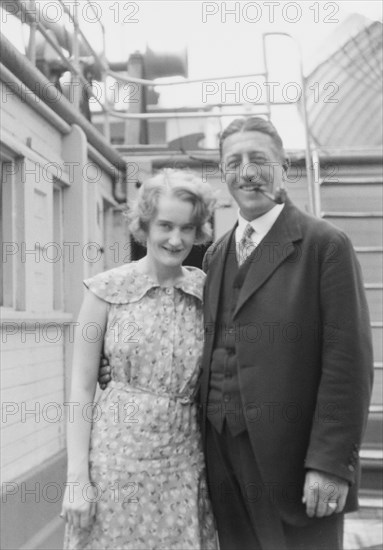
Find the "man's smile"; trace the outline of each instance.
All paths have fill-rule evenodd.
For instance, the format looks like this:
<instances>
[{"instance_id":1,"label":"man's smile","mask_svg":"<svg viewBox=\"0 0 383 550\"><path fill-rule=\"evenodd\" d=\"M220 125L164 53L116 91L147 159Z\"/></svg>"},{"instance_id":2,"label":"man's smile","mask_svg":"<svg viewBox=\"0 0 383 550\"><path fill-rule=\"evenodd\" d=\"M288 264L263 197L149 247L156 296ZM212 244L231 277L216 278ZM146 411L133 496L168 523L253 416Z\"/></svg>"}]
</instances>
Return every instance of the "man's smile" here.
<instances>
[{"instance_id":1,"label":"man's smile","mask_svg":"<svg viewBox=\"0 0 383 550\"><path fill-rule=\"evenodd\" d=\"M241 184L237 187L241 190L248 192L258 192L262 190L263 188L263 186L256 183L243 183L245 184Z\"/></svg>"}]
</instances>

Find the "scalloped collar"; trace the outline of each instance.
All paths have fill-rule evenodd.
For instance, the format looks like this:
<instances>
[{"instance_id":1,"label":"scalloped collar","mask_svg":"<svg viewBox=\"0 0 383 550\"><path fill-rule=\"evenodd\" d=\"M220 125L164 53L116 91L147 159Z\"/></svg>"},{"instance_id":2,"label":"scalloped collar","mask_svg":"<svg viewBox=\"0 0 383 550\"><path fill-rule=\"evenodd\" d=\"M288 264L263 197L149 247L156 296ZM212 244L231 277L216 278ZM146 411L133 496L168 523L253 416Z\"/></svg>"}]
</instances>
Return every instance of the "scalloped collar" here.
<instances>
[{"instance_id":1,"label":"scalloped collar","mask_svg":"<svg viewBox=\"0 0 383 550\"><path fill-rule=\"evenodd\" d=\"M110 302L115 303L129 303L138 301L150 290L154 288L168 288L162 286L147 274L139 273L136 268L136 262L129 263L108 271L103 274L105 278L104 282ZM185 293L194 296L202 302L203 296L203 286L205 275L199 268L186 266L187 273L184 278L169 288L176 288L181 290Z\"/></svg>"}]
</instances>

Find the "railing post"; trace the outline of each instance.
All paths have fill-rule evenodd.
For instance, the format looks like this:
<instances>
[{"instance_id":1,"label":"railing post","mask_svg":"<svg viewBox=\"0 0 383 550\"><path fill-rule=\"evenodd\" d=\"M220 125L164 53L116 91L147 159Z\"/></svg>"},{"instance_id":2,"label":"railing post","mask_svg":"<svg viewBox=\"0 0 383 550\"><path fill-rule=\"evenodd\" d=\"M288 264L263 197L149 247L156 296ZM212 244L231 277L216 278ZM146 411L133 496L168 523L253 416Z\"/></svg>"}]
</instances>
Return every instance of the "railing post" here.
<instances>
[{"instance_id":1,"label":"railing post","mask_svg":"<svg viewBox=\"0 0 383 550\"><path fill-rule=\"evenodd\" d=\"M73 39L73 65L75 70L71 74L71 85L72 83L71 97L70 98L75 108L79 110L80 103L81 85L81 81L78 75L81 71L80 67L79 58L79 30L78 7L78 2L74 2L73 7L73 24L74 28Z\"/></svg>"},{"instance_id":2,"label":"railing post","mask_svg":"<svg viewBox=\"0 0 383 550\"><path fill-rule=\"evenodd\" d=\"M35 20L32 20L30 24L30 34L29 39L27 56L33 65L36 65L36 36L37 24ZM31 0L29 1L30 9L35 13L36 9L35 0Z\"/></svg>"},{"instance_id":3,"label":"railing post","mask_svg":"<svg viewBox=\"0 0 383 550\"><path fill-rule=\"evenodd\" d=\"M266 38L268 34L269 33L265 33L262 35L263 47L263 55L264 69L264 73L266 86L266 102L268 115L268 119L270 122L271 116L271 108L270 93L270 89L268 85L268 80L269 74L267 61L266 46Z\"/></svg>"},{"instance_id":4,"label":"railing post","mask_svg":"<svg viewBox=\"0 0 383 550\"><path fill-rule=\"evenodd\" d=\"M107 84L107 73L103 70L102 77L102 82L104 86L104 108L103 119L104 137L110 144L111 140L111 136L110 115L110 104L108 95Z\"/></svg>"},{"instance_id":5,"label":"railing post","mask_svg":"<svg viewBox=\"0 0 383 550\"><path fill-rule=\"evenodd\" d=\"M314 175L313 180L314 207L314 213L316 217L321 217L321 209L320 186L320 161L319 156L317 150L314 149L312 153L313 175Z\"/></svg>"},{"instance_id":6,"label":"railing post","mask_svg":"<svg viewBox=\"0 0 383 550\"><path fill-rule=\"evenodd\" d=\"M316 210L314 194L313 176L312 157L311 153L310 136L308 121L307 107L306 92L305 79L303 71L303 65L302 54L299 42L292 36L288 33L284 32L269 32L263 34L265 67L267 68L265 41L267 36L274 35L287 36L295 42L298 52L299 68L302 93L302 104L303 118L305 142L305 159L307 178L307 185L309 201L309 209L311 213L315 214Z\"/></svg>"},{"instance_id":7,"label":"railing post","mask_svg":"<svg viewBox=\"0 0 383 550\"><path fill-rule=\"evenodd\" d=\"M307 106L306 91L305 80L303 72L303 68L301 51L298 44L299 56L299 65L302 89L302 105L303 117L305 140L305 156L306 172L308 191L309 202L309 206L310 212L316 215L316 208L313 187L313 173L311 149L309 128L308 121Z\"/></svg>"}]
</instances>

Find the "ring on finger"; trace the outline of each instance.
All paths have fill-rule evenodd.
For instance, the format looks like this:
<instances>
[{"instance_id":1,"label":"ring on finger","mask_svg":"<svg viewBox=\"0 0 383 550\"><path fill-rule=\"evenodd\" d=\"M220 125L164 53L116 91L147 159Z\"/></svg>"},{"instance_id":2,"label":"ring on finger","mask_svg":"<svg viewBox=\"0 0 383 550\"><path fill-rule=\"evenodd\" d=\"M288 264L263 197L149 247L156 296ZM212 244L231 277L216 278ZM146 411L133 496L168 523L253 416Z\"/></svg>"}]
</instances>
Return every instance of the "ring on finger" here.
<instances>
[{"instance_id":1,"label":"ring on finger","mask_svg":"<svg viewBox=\"0 0 383 550\"><path fill-rule=\"evenodd\" d=\"M330 502L327 504L330 509L335 510L337 507L337 503L333 502Z\"/></svg>"}]
</instances>

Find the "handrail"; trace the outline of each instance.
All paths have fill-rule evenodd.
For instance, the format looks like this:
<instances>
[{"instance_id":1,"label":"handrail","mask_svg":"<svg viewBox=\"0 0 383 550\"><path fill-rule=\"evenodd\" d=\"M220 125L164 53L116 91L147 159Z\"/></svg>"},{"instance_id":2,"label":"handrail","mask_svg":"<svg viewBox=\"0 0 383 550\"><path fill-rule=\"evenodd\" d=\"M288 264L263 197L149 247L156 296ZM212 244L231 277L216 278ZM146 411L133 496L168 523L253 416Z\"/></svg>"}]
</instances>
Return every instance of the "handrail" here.
<instances>
[{"instance_id":1,"label":"handrail","mask_svg":"<svg viewBox=\"0 0 383 550\"><path fill-rule=\"evenodd\" d=\"M308 187L309 207L311 213L315 213L315 206L313 188L311 148L309 128L308 123L307 104L305 80L303 70L303 60L301 48L299 42L292 36L288 33L275 31L276 32L268 32L263 35L265 40L267 36L274 35L286 36L294 41L298 52L299 69L302 91L302 101L303 119L305 139L305 159L307 183Z\"/></svg>"},{"instance_id":2,"label":"handrail","mask_svg":"<svg viewBox=\"0 0 383 550\"><path fill-rule=\"evenodd\" d=\"M286 32L267 32L262 35L264 71L248 74L189 79L179 81L169 80L151 80L134 77L117 73L109 68L105 59L105 30L103 24L99 21L103 35L103 51L101 59L97 55L79 25L77 13L77 3L73 4L75 9L73 13L69 9L63 0L59 0L65 12L69 16L74 28L73 39L73 49L74 57L73 61L66 58L61 49L51 37L44 26L34 15L34 11L25 6L20 0L16 0L16 4L23 13L27 15L26 20L31 27L31 35L28 54L29 59L33 62L35 58L35 31L39 30L47 41L58 54L60 58L72 74L72 78L86 86L90 96L95 99L100 106L104 114L105 135L110 137L109 117L128 119L139 119L143 120L152 119L187 118L221 118L227 116L249 116L249 110L237 112L202 112L198 110L184 113L180 111L148 113L124 113L110 108L107 97L102 102L97 96L81 72L79 65L79 41L77 37L81 36L84 43L101 72L102 81L105 87L106 76L110 76L123 83L136 83L145 86L176 86L204 82L208 80L215 81L237 78L262 77L267 81L269 75L266 50L266 41L268 37L273 35L286 36L295 42L298 52L299 67L302 89L302 106L305 137L305 161L306 165L310 211L316 212L314 192L310 138L308 123L305 78L303 74L302 55L300 46L296 39ZM266 85L266 102L256 103L257 106L266 105L266 112L258 112L253 114L266 115L269 120L271 116L271 105L276 105L297 103L298 100L292 101L277 102L271 101L269 89ZM30 5L33 9L35 5L34 0L30 0ZM75 104L79 101L78 92L75 96ZM88 4L94 9L92 3L88 0ZM249 103L249 107L253 104Z\"/></svg>"},{"instance_id":3,"label":"handrail","mask_svg":"<svg viewBox=\"0 0 383 550\"><path fill-rule=\"evenodd\" d=\"M36 19L32 12L21 3L18 0L17 4L27 17L26 19L31 18L28 22L32 24L36 24L36 26L52 48L56 51L60 58L64 63L72 74L75 74L82 84L89 87L89 83L83 76L81 73L70 60L66 58L61 49L51 37L44 27L41 22ZM100 105L104 111L104 106L97 96L93 92L90 88L89 91L90 94Z\"/></svg>"},{"instance_id":4,"label":"handrail","mask_svg":"<svg viewBox=\"0 0 383 550\"><path fill-rule=\"evenodd\" d=\"M168 80L164 79L163 81L144 79L127 75L122 75L114 71L108 69L107 74L115 79L124 83L135 83L140 84L144 86L169 86L184 85L203 82L209 81L226 80L234 78L247 78L260 76L264 76L267 74L265 72L261 72L248 74L225 76L209 77L192 79L185 79L180 81Z\"/></svg>"},{"instance_id":5,"label":"handrail","mask_svg":"<svg viewBox=\"0 0 383 550\"><path fill-rule=\"evenodd\" d=\"M133 113L110 110L109 115L116 118L127 119L139 119L143 120L158 119L183 118L220 118L230 116L248 116L249 114L264 115L268 115L268 111L253 113L249 113L249 111L244 111L236 112L232 111L228 112L212 112L198 111L186 112L180 111L160 113L162 112L144 113Z\"/></svg>"},{"instance_id":6,"label":"handrail","mask_svg":"<svg viewBox=\"0 0 383 550\"><path fill-rule=\"evenodd\" d=\"M82 79L78 77L80 73L79 54L79 32L78 9L78 4L76 1L74 4L73 26L74 30L73 39L73 63L75 70L71 74L71 81L74 85L73 103L74 107L78 109L80 106L80 90L76 85L81 83Z\"/></svg>"},{"instance_id":7,"label":"handrail","mask_svg":"<svg viewBox=\"0 0 383 550\"><path fill-rule=\"evenodd\" d=\"M314 213L316 217L321 217L321 208L320 185L320 161L318 152L315 148L312 153L312 161L314 176L313 181L313 185Z\"/></svg>"},{"instance_id":8,"label":"handrail","mask_svg":"<svg viewBox=\"0 0 383 550\"><path fill-rule=\"evenodd\" d=\"M35 65L36 63L36 36L37 26L36 22L32 22L30 25L30 33L27 54L27 56L31 62ZM31 7L35 10L35 0L29 0L30 2Z\"/></svg>"},{"instance_id":9,"label":"handrail","mask_svg":"<svg viewBox=\"0 0 383 550\"><path fill-rule=\"evenodd\" d=\"M265 82L268 83L269 77L269 73L267 60L266 49L266 40L267 34L264 33L262 36L262 42L263 60L265 72ZM266 99L268 115L268 119L270 122L271 116L271 108L270 91L269 86L266 86Z\"/></svg>"},{"instance_id":10,"label":"handrail","mask_svg":"<svg viewBox=\"0 0 383 550\"><path fill-rule=\"evenodd\" d=\"M101 152L110 163L123 173L126 169L125 163L122 158L112 146L108 144L103 136L85 117L81 115L65 97L64 95L57 96L57 90L52 90L52 86L48 86L51 82L20 53L2 33L0 33L0 49L2 53L2 62L8 70L12 72L25 86L27 90L31 90L35 95L51 108L60 117L71 126L76 124L82 128L87 136L88 142Z\"/></svg>"},{"instance_id":11,"label":"handrail","mask_svg":"<svg viewBox=\"0 0 383 550\"><path fill-rule=\"evenodd\" d=\"M51 37L41 22L37 20L33 12L29 9L19 0L17 0L17 4L20 10L24 13L26 21L32 28L38 29L52 48L53 48L70 72L77 77L82 84L87 87L87 90L91 96L93 98L98 102L102 110L105 110L105 107L98 97L94 93L89 85L89 83L83 76L81 72L76 65L76 60L74 63L63 54L62 50ZM76 37L78 32L82 37L86 45L89 49L96 62L100 63L98 56L89 43L78 25L74 24L74 57L76 57ZM35 41L32 41L31 48L28 57L35 65ZM71 18L74 23L74 18L66 6L64 4L64 10ZM77 4L75 3L73 8L77 9ZM63 4L63 0L59 1ZM104 64L100 66L104 68Z\"/></svg>"},{"instance_id":12,"label":"handrail","mask_svg":"<svg viewBox=\"0 0 383 550\"><path fill-rule=\"evenodd\" d=\"M95 63L99 65L100 72L106 71L107 67L106 63L104 62L105 56L105 29L101 21L99 21L102 31L103 38L102 42L103 46L102 49L101 60L89 42L86 36L82 30L80 25L77 26L77 31L80 35L89 51L94 59ZM62 4L64 10L72 21L73 25L75 24L75 18L72 14L68 7L63 0L59 0L60 4ZM88 0L87 4L88 3L94 12L94 7L92 3ZM79 7L74 6L75 10Z\"/></svg>"}]
</instances>

